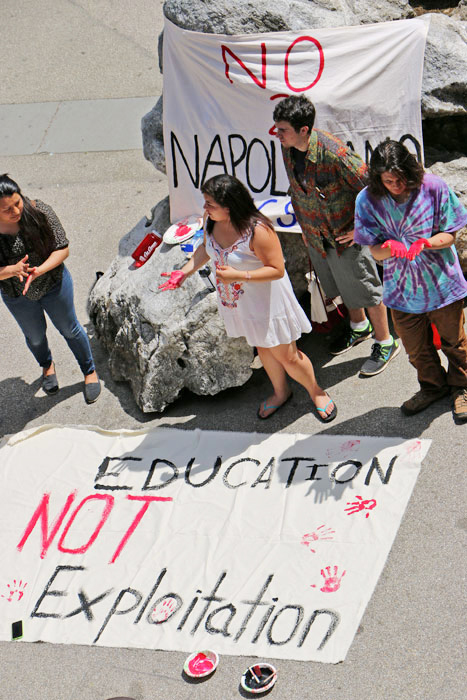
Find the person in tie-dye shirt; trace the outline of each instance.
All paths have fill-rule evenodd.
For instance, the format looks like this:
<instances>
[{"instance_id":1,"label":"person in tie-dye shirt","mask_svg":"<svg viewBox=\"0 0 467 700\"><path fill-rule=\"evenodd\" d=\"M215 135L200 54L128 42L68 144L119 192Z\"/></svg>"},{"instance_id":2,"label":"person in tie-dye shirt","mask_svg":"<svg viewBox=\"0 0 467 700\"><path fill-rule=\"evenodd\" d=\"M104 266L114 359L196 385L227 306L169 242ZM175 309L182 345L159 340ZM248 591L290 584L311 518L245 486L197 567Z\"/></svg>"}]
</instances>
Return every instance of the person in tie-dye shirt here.
<instances>
[{"instance_id":1,"label":"person in tie-dye shirt","mask_svg":"<svg viewBox=\"0 0 467 700\"><path fill-rule=\"evenodd\" d=\"M457 422L467 421L467 341L464 329L463 299L467 294L467 284L463 276L454 244L457 232L467 224L467 212L454 193L442 179L435 175L425 173L423 168L403 144L388 139L376 147L371 157L369 171L369 184L357 197L355 215L355 242L369 246L373 257L384 264L383 302L390 308L395 329L402 341L411 363L417 370L420 389L414 396L403 403L401 409L405 415L414 415L451 391L453 398L453 413ZM448 359L447 374L442 365L433 341L432 323L437 329L441 339L441 348Z\"/></svg>"}]
</instances>

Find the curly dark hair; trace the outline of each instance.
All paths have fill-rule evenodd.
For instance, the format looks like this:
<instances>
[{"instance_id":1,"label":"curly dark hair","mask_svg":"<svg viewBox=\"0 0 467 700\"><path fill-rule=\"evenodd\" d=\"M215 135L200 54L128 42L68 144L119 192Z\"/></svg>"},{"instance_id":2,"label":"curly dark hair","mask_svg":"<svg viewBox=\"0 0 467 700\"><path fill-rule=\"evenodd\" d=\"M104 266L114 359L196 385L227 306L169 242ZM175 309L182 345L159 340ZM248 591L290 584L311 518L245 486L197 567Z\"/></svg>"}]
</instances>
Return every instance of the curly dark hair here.
<instances>
[{"instance_id":1,"label":"curly dark hair","mask_svg":"<svg viewBox=\"0 0 467 700\"><path fill-rule=\"evenodd\" d=\"M53 232L45 215L34 206L28 198L23 195L19 186L16 182L9 177L7 173L0 176L0 198L11 196L17 194L23 199L23 210L21 218L19 222L19 230L23 237L26 244L26 248L36 252L45 260L52 253L55 248L55 240Z\"/></svg>"},{"instance_id":2,"label":"curly dark hair","mask_svg":"<svg viewBox=\"0 0 467 700\"><path fill-rule=\"evenodd\" d=\"M241 234L256 221L260 221L269 229L274 230L272 223L269 219L258 210L249 192L243 183L236 178L228 174L220 174L209 179L201 186L201 192L210 196L218 205L228 208L231 222L235 229ZM208 219L206 230L210 234L213 228L213 222Z\"/></svg>"},{"instance_id":3,"label":"curly dark hair","mask_svg":"<svg viewBox=\"0 0 467 700\"><path fill-rule=\"evenodd\" d=\"M311 134L315 119L315 108L312 102L303 95L293 95L281 100L276 106L273 113L273 118L275 122L284 121L290 123L294 130L298 133L303 126L307 126Z\"/></svg>"},{"instance_id":4,"label":"curly dark hair","mask_svg":"<svg viewBox=\"0 0 467 700\"><path fill-rule=\"evenodd\" d=\"M368 190L374 196L379 198L387 194L387 190L383 184L381 178L381 174L385 172L389 172L396 175L405 182L407 189L411 190L419 188L423 180L424 174L424 168L402 143L392 140L388 138L377 146L373 152L370 161L368 175Z\"/></svg>"}]
</instances>

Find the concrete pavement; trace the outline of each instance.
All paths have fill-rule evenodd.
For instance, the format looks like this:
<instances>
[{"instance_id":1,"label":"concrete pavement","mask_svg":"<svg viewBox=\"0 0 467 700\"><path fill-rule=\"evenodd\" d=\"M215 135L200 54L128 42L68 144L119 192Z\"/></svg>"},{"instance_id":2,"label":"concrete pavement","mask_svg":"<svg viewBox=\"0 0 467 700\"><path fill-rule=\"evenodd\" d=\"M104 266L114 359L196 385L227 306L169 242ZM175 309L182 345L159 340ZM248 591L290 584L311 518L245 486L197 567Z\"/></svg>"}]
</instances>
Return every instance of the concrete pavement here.
<instances>
[{"instance_id":1,"label":"concrete pavement","mask_svg":"<svg viewBox=\"0 0 467 700\"><path fill-rule=\"evenodd\" d=\"M336 666L277 661L279 680L271 695L277 699L356 700L365 696L377 700L458 700L464 695L465 597L461 586L465 570L465 426L454 426L446 398L414 418L403 418L398 407L416 388L416 377L403 352L384 373L371 379L358 379L357 371L370 346L367 342L340 358L329 358L322 337L308 336L301 346L312 358L320 381L340 406L337 420L326 429L307 413L305 392L297 386L293 399L279 415L258 426L254 418L259 401L269 392L264 372L256 371L246 386L211 397L198 397L186 393L161 415L142 415L126 385L113 382L107 368L105 352L98 345L86 316L86 299L96 271L106 269L115 255L120 238L168 192L165 178L146 162L135 139L142 114L154 103L162 87L156 57L157 36L162 26L162 2L89 0L21 0L2 10L0 105L0 170L16 178L27 195L43 199L56 209L71 239L69 267L73 275L78 315L89 331L104 391L98 403L88 407L82 398L80 373L64 343L52 327L49 334L62 390L55 397L46 397L39 389L39 373L13 320L1 304L2 351L0 355L0 430L3 435L46 423L93 424L109 429L167 426L221 430L424 437L433 441L382 576L367 609L346 661ZM184 654L149 650L126 650L122 639L122 649L23 643L0 643L0 700L105 700L119 695L136 699L225 700L241 697L238 684L250 658L223 657L214 677L203 683L187 683L181 676ZM101 123L116 123L125 104L125 124L118 137L105 141ZM79 138L72 124L82 127Z\"/></svg>"}]
</instances>

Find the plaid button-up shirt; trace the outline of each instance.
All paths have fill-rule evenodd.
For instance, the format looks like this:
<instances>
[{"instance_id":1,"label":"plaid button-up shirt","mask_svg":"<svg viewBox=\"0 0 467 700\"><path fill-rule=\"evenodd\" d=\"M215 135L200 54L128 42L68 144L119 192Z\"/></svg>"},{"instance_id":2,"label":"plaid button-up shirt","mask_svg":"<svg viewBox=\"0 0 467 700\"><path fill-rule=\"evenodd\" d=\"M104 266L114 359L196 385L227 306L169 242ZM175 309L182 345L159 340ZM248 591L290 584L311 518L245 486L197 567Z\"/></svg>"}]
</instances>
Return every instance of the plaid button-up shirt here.
<instances>
[{"instance_id":1,"label":"plaid button-up shirt","mask_svg":"<svg viewBox=\"0 0 467 700\"><path fill-rule=\"evenodd\" d=\"M305 169L301 185L295 174L294 148L282 148L283 159L290 185L288 192L299 224L308 243L325 257L324 239L340 253L345 248L336 242L336 237L352 230L354 226L354 212L356 195L365 187L366 166L361 158L336 137L326 132L313 129L310 137L308 149L305 155Z\"/></svg>"}]
</instances>

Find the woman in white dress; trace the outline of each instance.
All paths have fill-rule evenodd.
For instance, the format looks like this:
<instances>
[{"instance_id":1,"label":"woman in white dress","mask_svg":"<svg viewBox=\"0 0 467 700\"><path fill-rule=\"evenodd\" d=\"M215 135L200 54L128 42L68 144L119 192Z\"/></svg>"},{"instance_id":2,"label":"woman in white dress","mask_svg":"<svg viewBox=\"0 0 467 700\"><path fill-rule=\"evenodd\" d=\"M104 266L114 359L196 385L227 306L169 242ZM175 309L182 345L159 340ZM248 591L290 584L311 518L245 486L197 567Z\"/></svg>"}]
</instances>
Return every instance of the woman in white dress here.
<instances>
[{"instance_id":1,"label":"woman in white dress","mask_svg":"<svg viewBox=\"0 0 467 700\"><path fill-rule=\"evenodd\" d=\"M261 403L257 416L262 419L268 418L286 403L292 395L287 375L304 386L308 392L312 403L311 410L322 422L329 422L336 417L337 407L324 390L317 384L312 364L308 357L297 348L296 341L302 333L312 330L309 321L296 299L286 271L280 242L271 222L257 209L249 192L239 180L229 175L218 175L208 180L201 189L205 202L205 239L188 262L179 270L163 274L170 277L160 288L164 290L178 288L185 279L211 260L215 268L219 311L224 320L227 334L232 337L245 337L250 346L255 346L273 387L273 394Z\"/></svg>"}]
</instances>

